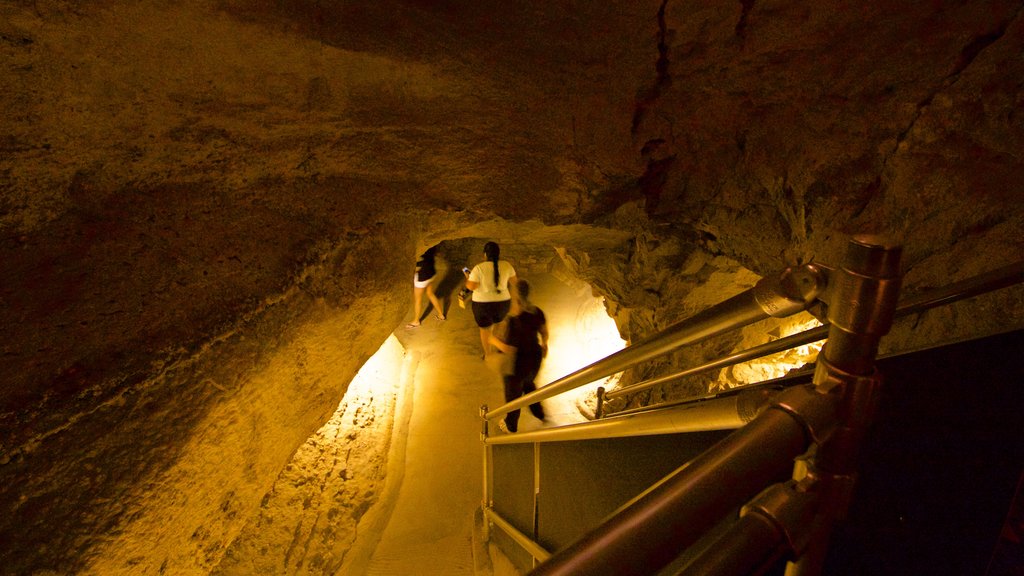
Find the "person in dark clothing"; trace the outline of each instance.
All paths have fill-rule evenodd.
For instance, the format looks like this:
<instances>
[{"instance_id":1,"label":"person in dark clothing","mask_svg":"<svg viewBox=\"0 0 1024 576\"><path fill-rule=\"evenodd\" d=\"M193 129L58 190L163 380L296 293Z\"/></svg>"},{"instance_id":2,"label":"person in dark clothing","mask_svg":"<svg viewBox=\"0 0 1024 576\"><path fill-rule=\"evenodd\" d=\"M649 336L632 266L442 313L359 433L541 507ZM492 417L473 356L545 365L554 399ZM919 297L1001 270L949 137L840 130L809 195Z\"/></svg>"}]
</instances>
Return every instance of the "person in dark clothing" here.
<instances>
[{"instance_id":1,"label":"person in dark clothing","mask_svg":"<svg viewBox=\"0 0 1024 576\"><path fill-rule=\"evenodd\" d=\"M503 353L514 355L514 367L512 375L504 376L505 401L510 402L537 389L534 381L548 350L548 330L544 312L529 301L530 286L525 280L517 279L510 312L506 320L507 324L504 337L500 338L496 335L491 336L491 344ZM510 411L499 425L504 431L515 433L518 429L520 410ZM540 402L529 405L529 409L534 416L543 422L546 418Z\"/></svg>"},{"instance_id":2,"label":"person in dark clothing","mask_svg":"<svg viewBox=\"0 0 1024 576\"><path fill-rule=\"evenodd\" d=\"M414 277L414 318L412 322L407 324L407 328L415 328L420 326L423 309L423 294L425 293L435 309L435 315L438 320L445 320L442 306L435 293L433 282L436 275L435 255L436 251L436 246L427 250L421 255L416 264L416 269Z\"/></svg>"}]
</instances>

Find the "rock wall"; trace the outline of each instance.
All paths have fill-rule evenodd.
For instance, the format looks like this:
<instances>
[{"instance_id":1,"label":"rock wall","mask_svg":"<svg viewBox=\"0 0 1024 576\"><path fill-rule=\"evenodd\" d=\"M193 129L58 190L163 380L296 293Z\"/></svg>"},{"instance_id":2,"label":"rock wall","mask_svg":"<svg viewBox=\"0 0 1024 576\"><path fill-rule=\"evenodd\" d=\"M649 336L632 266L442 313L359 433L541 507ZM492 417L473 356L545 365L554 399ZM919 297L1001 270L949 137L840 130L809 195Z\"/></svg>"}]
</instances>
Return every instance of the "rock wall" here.
<instances>
[{"instance_id":1,"label":"rock wall","mask_svg":"<svg viewBox=\"0 0 1024 576\"><path fill-rule=\"evenodd\" d=\"M1016 262L1024 250L1022 85L1022 2L884 4L666 1L429 3L406 0L329 7L309 2L137 2L0 1L0 320L4 369L0 384L0 561L6 572L205 573L214 565L289 457L332 412L357 369L409 312L408 278L417 253L444 240L490 238L554 253L562 265L606 297L625 338L635 341L798 261L838 262L851 233L885 233L904 243L907 294ZM1024 297L1019 287L956 308L922 315L894 330L891 341L904 348L1024 327ZM652 374L737 345L729 339L708 343L650 369ZM706 383L691 383L658 395L688 394Z\"/></svg>"}]
</instances>

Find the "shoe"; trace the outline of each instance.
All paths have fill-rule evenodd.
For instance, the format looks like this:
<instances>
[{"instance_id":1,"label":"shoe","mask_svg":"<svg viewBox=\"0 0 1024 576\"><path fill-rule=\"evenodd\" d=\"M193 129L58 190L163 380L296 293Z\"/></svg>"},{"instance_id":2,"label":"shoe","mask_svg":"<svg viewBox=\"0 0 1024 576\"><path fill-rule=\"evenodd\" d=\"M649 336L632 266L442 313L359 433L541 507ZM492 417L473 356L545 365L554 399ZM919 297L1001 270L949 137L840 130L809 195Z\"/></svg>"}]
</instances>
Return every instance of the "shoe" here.
<instances>
[{"instance_id":1,"label":"shoe","mask_svg":"<svg viewBox=\"0 0 1024 576\"><path fill-rule=\"evenodd\" d=\"M498 427L503 433L508 434L510 433L504 420L500 420L498 424Z\"/></svg>"},{"instance_id":2,"label":"shoe","mask_svg":"<svg viewBox=\"0 0 1024 576\"><path fill-rule=\"evenodd\" d=\"M408 323L405 327L408 329L414 329L419 327L421 325L417 324Z\"/></svg>"},{"instance_id":3,"label":"shoe","mask_svg":"<svg viewBox=\"0 0 1024 576\"><path fill-rule=\"evenodd\" d=\"M437 314L436 313L435 318L440 321L445 321L446 319L445 315Z\"/></svg>"}]
</instances>

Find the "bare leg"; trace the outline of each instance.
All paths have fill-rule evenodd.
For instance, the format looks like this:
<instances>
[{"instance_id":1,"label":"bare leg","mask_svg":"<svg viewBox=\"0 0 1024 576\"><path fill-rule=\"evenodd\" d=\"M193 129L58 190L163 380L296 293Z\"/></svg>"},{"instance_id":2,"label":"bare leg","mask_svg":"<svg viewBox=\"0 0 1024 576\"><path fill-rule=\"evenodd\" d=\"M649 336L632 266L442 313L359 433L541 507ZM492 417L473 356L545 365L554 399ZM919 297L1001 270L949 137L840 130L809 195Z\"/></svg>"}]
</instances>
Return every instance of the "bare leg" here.
<instances>
[{"instance_id":1,"label":"bare leg","mask_svg":"<svg viewBox=\"0 0 1024 576\"><path fill-rule=\"evenodd\" d=\"M426 290L427 295L430 301L434 306L436 315L439 320L445 320L444 310L439 300L436 295L434 290L433 283L427 285Z\"/></svg>"},{"instance_id":2,"label":"bare leg","mask_svg":"<svg viewBox=\"0 0 1024 576\"><path fill-rule=\"evenodd\" d=\"M422 296L425 289L424 288L414 287L414 318L410 325L415 326L420 326L420 319L422 311Z\"/></svg>"},{"instance_id":3,"label":"bare leg","mask_svg":"<svg viewBox=\"0 0 1024 576\"><path fill-rule=\"evenodd\" d=\"M490 346L489 339L492 331L492 327L485 328L480 328L480 335L483 352L485 356L490 350Z\"/></svg>"}]
</instances>

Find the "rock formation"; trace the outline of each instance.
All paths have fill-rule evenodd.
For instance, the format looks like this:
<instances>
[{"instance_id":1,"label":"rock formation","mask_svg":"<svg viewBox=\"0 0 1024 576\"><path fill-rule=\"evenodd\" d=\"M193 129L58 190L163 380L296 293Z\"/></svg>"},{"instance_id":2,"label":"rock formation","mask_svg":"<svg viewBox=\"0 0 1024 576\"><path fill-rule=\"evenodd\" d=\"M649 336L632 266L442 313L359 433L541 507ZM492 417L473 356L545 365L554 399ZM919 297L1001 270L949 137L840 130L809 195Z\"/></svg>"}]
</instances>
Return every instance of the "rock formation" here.
<instances>
[{"instance_id":1,"label":"rock formation","mask_svg":"<svg viewBox=\"0 0 1024 576\"><path fill-rule=\"evenodd\" d=\"M722 2L427 2L400 0L364 3L204 1L120 3L0 2L0 320L4 366L0 397L0 566L9 574L133 568L138 573L202 573L214 567L289 457L332 414L354 373L405 318L412 265L421 249L445 241L486 238L529 247L605 296L625 338L635 341L744 288L761 276L810 259L836 264L851 233L892 235L904 244L905 292L911 294L1015 262L1024 254L1024 113L1024 3L999 0L972 3ZM897 325L887 346L908 348L1016 329L1024 325L1020 287ZM701 347L694 357L736 345L726 340Z\"/></svg>"}]
</instances>

